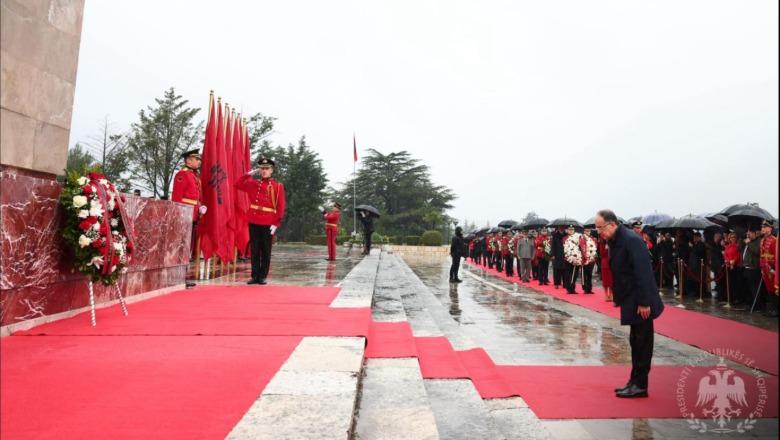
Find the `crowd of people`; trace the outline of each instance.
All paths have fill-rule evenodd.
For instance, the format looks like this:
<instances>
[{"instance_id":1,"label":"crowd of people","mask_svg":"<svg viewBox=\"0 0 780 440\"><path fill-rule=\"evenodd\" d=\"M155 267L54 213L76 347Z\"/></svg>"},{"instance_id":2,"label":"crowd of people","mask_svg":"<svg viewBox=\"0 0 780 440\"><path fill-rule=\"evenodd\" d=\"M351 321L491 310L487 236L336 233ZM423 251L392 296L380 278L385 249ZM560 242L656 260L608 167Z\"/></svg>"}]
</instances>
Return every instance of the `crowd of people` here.
<instances>
[{"instance_id":1,"label":"crowd of people","mask_svg":"<svg viewBox=\"0 0 780 440\"><path fill-rule=\"evenodd\" d=\"M765 220L760 231L748 230L742 236L734 231L695 232L691 230L677 229L673 233L655 231L639 222L634 222L630 229L642 238L648 249L656 285L660 289L681 289L685 296L711 297L728 304L754 311L762 311L765 316L778 317L778 303L776 274L777 244L772 223ZM592 294L594 273L600 276L605 293L605 300L612 301L612 275L609 270L609 245L589 224L581 229L574 225L560 225L551 230L546 227L516 231L500 228L494 233L467 239L468 257L473 263L503 272L508 276L515 276L515 266L520 282L550 285L549 268L552 267L552 280L555 288L563 288L570 294L577 294L577 283L581 284L583 294Z\"/></svg>"}]
</instances>

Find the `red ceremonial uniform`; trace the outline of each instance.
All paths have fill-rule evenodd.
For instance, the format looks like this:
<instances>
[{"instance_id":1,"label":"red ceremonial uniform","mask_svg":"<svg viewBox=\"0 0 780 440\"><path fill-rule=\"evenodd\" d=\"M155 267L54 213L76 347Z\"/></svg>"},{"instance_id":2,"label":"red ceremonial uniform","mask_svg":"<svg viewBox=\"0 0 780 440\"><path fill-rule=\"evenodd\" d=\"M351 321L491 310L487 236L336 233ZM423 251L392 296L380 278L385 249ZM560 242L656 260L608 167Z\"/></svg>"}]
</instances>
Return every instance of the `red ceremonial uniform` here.
<instances>
[{"instance_id":1,"label":"red ceremonial uniform","mask_svg":"<svg viewBox=\"0 0 780 440\"><path fill-rule=\"evenodd\" d=\"M185 167L177 173L174 179L172 197L172 201L187 204L193 206L193 222L197 222L199 218L199 211L198 209L201 204L201 183L200 178L196 172L189 168Z\"/></svg>"},{"instance_id":2,"label":"red ceremonial uniform","mask_svg":"<svg viewBox=\"0 0 780 440\"><path fill-rule=\"evenodd\" d=\"M238 179L235 186L237 190L247 192L249 197L249 208L247 211L246 220L250 223L258 225L272 225L278 227L283 217L286 205L284 189L284 185L272 178L266 179L255 179L249 174L245 174Z\"/></svg>"},{"instance_id":3,"label":"red ceremonial uniform","mask_svg":"<svg viewBox=\"0 0 780 440\"><path fill-rule=\"evenodd\" d=\"M760 263L763 280L767 291L772 292L775 285L775 277L777 274L772 273L776 266L777 239L772 234L761 239L760 250Z\"/></svg>"},{"instance_id":4,"label":"red ceremonial uniform","mask_svg":"<svg viewBox=\"0 0 780 440\"><path fill-rule=\"evenodd\" d=\"M328 250L328 258L331 260L335 260L336 256L336 239L338 231L338 224L340 215L340 211L334 211L323 215L326 223L325 227L326 231Z\"/></svg>"}]
</instances>

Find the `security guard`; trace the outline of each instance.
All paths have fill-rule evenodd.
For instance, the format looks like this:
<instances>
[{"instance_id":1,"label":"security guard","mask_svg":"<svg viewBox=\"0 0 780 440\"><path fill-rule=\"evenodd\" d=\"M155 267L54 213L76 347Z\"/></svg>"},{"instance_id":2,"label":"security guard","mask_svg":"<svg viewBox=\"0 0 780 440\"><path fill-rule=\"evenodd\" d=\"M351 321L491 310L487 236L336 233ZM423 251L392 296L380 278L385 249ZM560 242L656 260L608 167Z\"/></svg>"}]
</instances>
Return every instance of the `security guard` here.
<instances>
[{"instance_id":1,"label":"security guard","mask_svg":"<svg viewBox=\"0 0 780 440\"><path fill-rule=\"evenodd\" d=\"M253 170L242 176L235 183L236 189L248 193L250 204L246 219L249 225L251 252L251 278L246 284L267 284L267 278L270 268L271 252L273 237L282 220L286 206L284 188L283 184L271 178L275 164L274 160L267 158L263 158L258 161L259 169ZM255 177L259 172L260 178Z\"/></svg>"},{"instance_id":2,"label":"security guard","mask_svg":"<svg viewBox=\"0 0 780 440\"><path fill-rule=\"evenodd\" d=\"M766 307L763 316L778 317L778 297L775 293L775 277L778 276L776 272L776 266L777 238L772 235L773 229L773 223L764 219L761 230L763 234L760 243L760 264L764 287L763 291L760 296L766 297Z\"/></svg>"},{"instance_id":3,"label":"security guard","mask_svg":"<svg viewBox=\"0 0 780 440\"><path fill-rule=\"evenodd\" d=\"M336 257L336 239L338 232L338 221L339 221L341 205L338 203L334 203L331 213L326 213L323 209L323 216L326 223L325 223L328 251L328 261L335 261Z\"/></svg>"},{"instance_id":4,"label":"security guard","mask_svg":"<svg viewBox=\"0 0 780 440\"><path fill-rule=\"evenodd\" d=\"M195 256L195 245L197 224L200 218L206 211L206 206L202 204L202 200L201 181L198 173L201 163L201 156L198 149L185 152L181 155L184 161L185 166L182 170L178 171L174 179L171 201L188 204L193 206L191 250L193 259Z\"/></svg>"}]
</instances>

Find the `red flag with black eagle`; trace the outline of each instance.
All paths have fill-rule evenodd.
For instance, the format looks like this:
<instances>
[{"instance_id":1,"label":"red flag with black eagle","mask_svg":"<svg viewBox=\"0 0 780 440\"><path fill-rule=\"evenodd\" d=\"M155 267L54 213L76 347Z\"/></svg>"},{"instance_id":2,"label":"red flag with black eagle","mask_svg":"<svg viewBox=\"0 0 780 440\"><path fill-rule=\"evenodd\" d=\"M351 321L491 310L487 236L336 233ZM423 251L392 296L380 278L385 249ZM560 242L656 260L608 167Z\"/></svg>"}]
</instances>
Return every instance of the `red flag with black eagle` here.
<instances>
[{"instance_id":1,"label":"red flag with black eagle","mask_svg":"<svg viewBox=\"0 0 780 440\"><path fill-rule=\"evenodd\" d=\"M225 167L224 129L221 100L217 105L215 118L215 108L212 95L210 99L210 117L206 132L206 136L202 158L202 171L201 175L203 204L207 207L207 212L200 220L198 228L198 234L201 239L201 249L205 260L216 254L223 261L232 260L232 255L226 255L222 245L227 235L227 222L230 216L226 215L225 195L229 190L229 184Z\"/></svg>"},{"instance_id":2,"label":"red flag with black eagle","mask_svg":"<svg viewBox=\"0 0 780 440\"><path fill-rule=\"evenodd\" d=\"M358 157L357 153L356 144L355 134L353 132L353 148L354 162L356 162L358 161Z\"/></svg>"},{"instance_id":3,"label":"red flag with black eagle","mask_svg":"<svg viewBox=\"0 0 780 440\"><path fill-rule=\"evenodd\" d=\"M233 144L233 121L235 118L235 110L231 111L227 103L225 103L224 149L225 155L225 159L223 165L226 175L226 190L224 193L223 207L225 226L225 233L223 241L220 243L221 253L225 255L227 259L224 261L233 261L234 255L234 247L235 225L233 221L234 215L234 211L233 194L235 190L233 185L234 179L232 168Z\"/></svg>"},{"instance_id":4,"label":"red flag with black eagle","mask_svg":"<svg viewBox=\"0 0 780 440\"><path fill-rule=\"evenodd\" d=\"M241 191L237 191L233 190L234 204L234 215L233 219L234 231L234 244L238 251L238 255L242 257L246 257L246 250L249 239L248 224L245 218L249 205L248 193ZM245 174L249 171L249 162L245 159L248 155L246 151L246 128L241 120L237 118L234 122L234 143L232 177L234 182L241 176Z\"/></svg>"}]
</instances>

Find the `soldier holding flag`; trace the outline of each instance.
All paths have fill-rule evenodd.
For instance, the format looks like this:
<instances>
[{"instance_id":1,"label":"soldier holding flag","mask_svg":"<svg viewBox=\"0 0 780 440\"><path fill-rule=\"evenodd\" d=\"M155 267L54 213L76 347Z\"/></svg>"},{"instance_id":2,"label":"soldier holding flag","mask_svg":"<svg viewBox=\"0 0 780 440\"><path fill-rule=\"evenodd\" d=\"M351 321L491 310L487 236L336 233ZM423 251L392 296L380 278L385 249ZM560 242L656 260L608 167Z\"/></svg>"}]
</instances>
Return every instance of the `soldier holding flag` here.
<instances>
[{"instance_id":1,"label":"soldier holding flag","mask_svg":"<svg viewBox=\"0 0 780 440\"><path fill-rule=\"evenodd\" d=\"M200 218L206 211L206 206L202 205L201 186L201 181L198 172L201 165L201 156L198 149L194 149L186 152L181 155L184 160L185 167L177 173L174 179L171 201L188 204L193 206L192 219L192 243L195 241L197 225ZM191 243L191 250L193 258L195 258L195 245Z\"/></svg>"}]
</instances>

